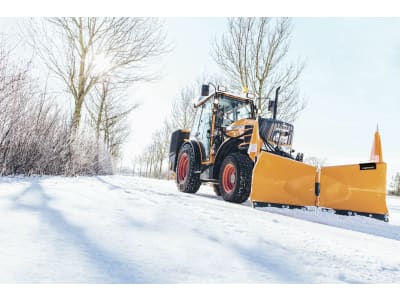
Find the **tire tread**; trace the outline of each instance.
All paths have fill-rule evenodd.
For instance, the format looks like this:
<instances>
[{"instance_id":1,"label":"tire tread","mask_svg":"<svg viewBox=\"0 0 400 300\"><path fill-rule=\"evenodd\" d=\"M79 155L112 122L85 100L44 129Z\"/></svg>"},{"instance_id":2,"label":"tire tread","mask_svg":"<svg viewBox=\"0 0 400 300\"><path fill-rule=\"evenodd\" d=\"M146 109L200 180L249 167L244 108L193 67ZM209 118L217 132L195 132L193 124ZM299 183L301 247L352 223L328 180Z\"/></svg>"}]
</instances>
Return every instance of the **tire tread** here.
<instances>
[{"instance_id":1,"label":"tire tread","mask_svg":"<svg viewBox=\"0 0 400 300\"><path fill-rule=\"evenodd\" d=\"M196 156L194 150L190 144L184 144L179 152L178 159L178 163L180 157L182 153L186 152L189 157L189 163L188 178L181 183L178 182L178 178L176 178L176 181L179 191L187 193L196 193L199 189L201 185L200 175L200 171L201 167L199 162L196 161Z\"/></svg>"},{"instance_id":2,"label":"tire tread","mask_svg":"<svg viewBox=\"0 0 400 300\"><path fill-rule=\"evenodd\" d=\"M245 202L248 198L250 194L251 188L251 179L252 175L253 163L248 156L239 152L235 152L227 156L224 160L221 167L219 176L221 193L225 201L236 203L241 203ZM221 182L221 178L224 167L229 162L233 163L237 170L238 180L234 192L230 194L224 193Z\"/></svg>"}]
</instances>

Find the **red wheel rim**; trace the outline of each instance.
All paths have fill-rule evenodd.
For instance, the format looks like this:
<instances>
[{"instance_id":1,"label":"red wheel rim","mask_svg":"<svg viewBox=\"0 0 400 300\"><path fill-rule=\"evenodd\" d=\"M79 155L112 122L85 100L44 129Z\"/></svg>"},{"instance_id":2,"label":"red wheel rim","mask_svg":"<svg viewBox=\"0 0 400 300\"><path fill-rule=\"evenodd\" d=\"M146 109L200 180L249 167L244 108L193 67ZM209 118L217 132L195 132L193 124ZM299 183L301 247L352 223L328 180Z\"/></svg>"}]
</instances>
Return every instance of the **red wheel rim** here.
<instances>
[{"instance_id":1,"label":"red wheel rim","mask_svg":"<svg viewBox=\"0 0 400 300\"><path fill-rule=\"evenodd\" d=\"M188 173L189 162L189 158L187 153L182 153L182 154L179 159L178 163L177 174L178 182L180 182L184 181Z\"/></svg>"},{"instance_id":2,"label":"red wheel rim","mask_svg":"<svg viewBox=\"0 0 400 300\"><path fill-rule=\"evenodd\" d=\"M228 193L233 191L236 185L236 169L234 165L230 163L226 165L223 171L222 178L222 184L224 191Z\"/></svg>"}]
</instances>

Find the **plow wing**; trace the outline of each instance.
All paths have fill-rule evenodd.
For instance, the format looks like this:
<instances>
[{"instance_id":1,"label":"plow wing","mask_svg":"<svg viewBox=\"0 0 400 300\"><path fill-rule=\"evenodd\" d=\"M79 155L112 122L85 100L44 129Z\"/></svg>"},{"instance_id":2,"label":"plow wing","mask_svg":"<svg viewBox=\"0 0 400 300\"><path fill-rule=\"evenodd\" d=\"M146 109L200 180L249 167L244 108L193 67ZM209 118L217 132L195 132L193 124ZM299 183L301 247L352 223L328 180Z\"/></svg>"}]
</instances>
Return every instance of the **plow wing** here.
<instances>
[{"instance_id":1,"label":"plow wing","mask_svg":"<svg viewBox=\"0 0 400 300\"><path fill-rule=\"evenodd\" d=\"M321 189L319 205L323 207L332 208L339 211L350 211L354 212L386 215L388 212L386 205L386 163L365 163L365 164L325 167L321 167Z\"/></svg>"},{"instance_id":2,"label":"plow wing","mask_svg":"<svg viewBox=\"0 0 400 300\"><path fill-rule=\"evenodd\" d=\"M260 154L253 170L252 181L252 186L250 199L255 202L265 202L277 204L281 204L299 206L311 206L315 205L315 199L314 186L316 174L316 169L315 167L263 151Z\"/></svg>"},{"instance_id":3,"label":"plow wing","mask_svg":"<svg viewBox=\"0 0 400 300\"><path fill-rule=\"evenodd\" d=\"M351 165L333 166L319 168L265 151L260 151L257 157L252 176L252 186L250 198L254 206L276 205L283 206L314 206L332 209L339 214L356 214L365 215L387 221L388 210L386 204L386 163L382 162L382 154L379 134L375 134L373 149L371 155L371 162Z\"/></svg>"}]
</instances>

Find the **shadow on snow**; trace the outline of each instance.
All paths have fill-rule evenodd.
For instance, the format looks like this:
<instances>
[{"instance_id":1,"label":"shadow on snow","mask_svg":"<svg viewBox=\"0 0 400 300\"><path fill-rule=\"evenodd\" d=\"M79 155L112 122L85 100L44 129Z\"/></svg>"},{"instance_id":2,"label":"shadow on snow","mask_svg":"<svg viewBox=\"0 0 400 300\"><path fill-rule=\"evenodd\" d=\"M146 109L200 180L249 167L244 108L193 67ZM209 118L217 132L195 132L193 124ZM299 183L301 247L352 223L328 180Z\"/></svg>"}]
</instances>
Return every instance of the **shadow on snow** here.
<instances>
[{"instance_id":1,"label":"shadow on snow","mask_svg":"<svg viewBox=\"0 0 400 300\"><path fill-rule=\"evenodd\" d=\"M87 260L98 270L98 276L95 281L111 283L140 283L151 282L147 279L141 273L137 271L133 265L128 263L117 257L111 252L94 242L87 236L82 228L73 224L66 219L63 214L49 205L53 199L45 193L40 183L40 179L31 181L30 186L21 193L13 198L16 209L28 210L37 213L44 222L66 239L70 239L73 244L81 250L81 253L85 255ZM32 193L37 195L40 200L39 204L29 204L23 203L24 196Z\"/></svg>"}]
</instances>

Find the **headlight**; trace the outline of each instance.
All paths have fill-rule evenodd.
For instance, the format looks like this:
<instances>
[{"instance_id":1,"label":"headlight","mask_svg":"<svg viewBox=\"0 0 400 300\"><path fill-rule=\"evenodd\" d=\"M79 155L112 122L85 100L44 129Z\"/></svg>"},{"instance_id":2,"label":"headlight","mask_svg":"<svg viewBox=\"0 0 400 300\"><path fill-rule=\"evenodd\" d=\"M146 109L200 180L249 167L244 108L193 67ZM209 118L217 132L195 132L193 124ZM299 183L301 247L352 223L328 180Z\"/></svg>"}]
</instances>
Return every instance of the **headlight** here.
<instances>
[{"instance_id":1,"label":"headlight","mask_svg":"<svg viewBox=\"0 0 400 300\"><path fill-rule=\"evenodd\" d=\"M231 125L226 128L228 130L243 130L245 129L245 125Z\"/></svg>"}]
</instances>

